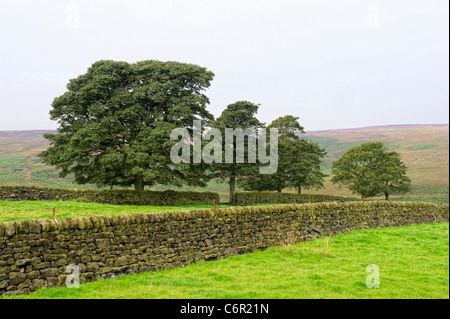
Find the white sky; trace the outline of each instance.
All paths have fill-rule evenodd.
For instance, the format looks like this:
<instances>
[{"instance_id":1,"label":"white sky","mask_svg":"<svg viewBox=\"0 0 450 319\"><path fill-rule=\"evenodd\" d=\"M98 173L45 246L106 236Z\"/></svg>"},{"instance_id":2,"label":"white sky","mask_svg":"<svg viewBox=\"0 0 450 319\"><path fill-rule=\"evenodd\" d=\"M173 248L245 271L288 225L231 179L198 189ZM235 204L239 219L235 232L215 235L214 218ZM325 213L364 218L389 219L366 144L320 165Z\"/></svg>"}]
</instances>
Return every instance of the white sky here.
<instances>
[{"instance_id":1,"label":"white sky","mask_svg":"<svg viewBox=\"0 0 450 319\"><path fill-rule=\"evenodd\" d=\"M204 66L216 74L211 86L206 92L212 103L207 108L217 117L227 105L240 99L261 104L258 118L267 123L279 116L290 114L300 117L300 121L307 131L314 130L369 126L373 125L449 123L449 0L397 0L393 1L335 0L172 0L154 1L134 0L40 1L0 0L0 130L55 129L58 123L49 120L49 112L53 98L64 93L68 80L84 73L93 62L104 59L132 62L151 59L192 63Z\"/></svg>"}]
</instances>

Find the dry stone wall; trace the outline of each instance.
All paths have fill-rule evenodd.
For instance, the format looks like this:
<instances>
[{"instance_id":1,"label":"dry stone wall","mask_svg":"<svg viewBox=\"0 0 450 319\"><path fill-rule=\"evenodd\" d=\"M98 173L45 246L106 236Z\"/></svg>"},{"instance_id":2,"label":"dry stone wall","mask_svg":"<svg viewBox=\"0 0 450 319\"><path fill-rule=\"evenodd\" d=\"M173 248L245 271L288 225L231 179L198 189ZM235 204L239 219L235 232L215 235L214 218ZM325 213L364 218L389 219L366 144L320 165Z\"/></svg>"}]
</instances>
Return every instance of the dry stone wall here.
<instances>
[{"instance_id":1,"label":"dry stone wall","mask_svg":"<svg viewBox=\"0 0 450 319\"><path fill-rule=\"evenodd\" d=\"M0 294L22 294L34 291L44 286L51 287L65 285L67 274L66 267L72 263L79 267L82 283L120 275L174 268L206 260L212 260L274 246L293 243L360 229L399 226L421 223L449 222L449 205L440 204L389 202L354 202L334 203L294 204L273 206L241 207L179 212L170 212L100 217L87 217L60 219L23 220L0 223Z\"/></svg>"},{"instance_id":2,"label":"dry stone wall","mask_svg":"<svg viewBox=\"0 0 450 319\"><path fill-rule=\"evenodd\" d=\"M120 205L150 205L159 206L163 205L200 204L212 205L213 201L220 202L220 197L218 193L210 192L175 191L171 190L161 191L148 191L138 192L131 190L80 190L56 188L50 188L34 186L0 186L0 200L17 201L51 200L54 201L78 201L85 202L104 203Z\"/></svg>"},{"instance_id":3,"label":"dry stone wall","mask_svg":"<svg viewBox=\"0 0 450 319\"><path fill-rule=\"evenodd\" d=\"M357 198L344 197L327 195L311 194L282 193L272 192L237 192L235 195L235 200L236 204L240 205L244 205L256 203L309 203L310 200L312 203L323 202L331 202L335 201L340 202L357 201L361 200Z\"/></svg>"}]
</instances>

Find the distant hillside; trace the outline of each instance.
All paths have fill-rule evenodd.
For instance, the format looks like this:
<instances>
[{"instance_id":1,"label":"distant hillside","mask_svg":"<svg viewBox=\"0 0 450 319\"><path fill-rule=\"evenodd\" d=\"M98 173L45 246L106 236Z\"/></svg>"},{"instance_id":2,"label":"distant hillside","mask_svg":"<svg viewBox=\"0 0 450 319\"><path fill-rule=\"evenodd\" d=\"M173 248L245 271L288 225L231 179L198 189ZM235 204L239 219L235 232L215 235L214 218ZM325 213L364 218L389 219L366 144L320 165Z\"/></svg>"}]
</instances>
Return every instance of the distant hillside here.
<instances>
[{"instance_id":1,"label":"distant hillside","mask_svg":"<svg viewBox=\"0 0 450 319\"><path fill-rule=\"evenodd\" d=\"M324 165L324 171L328 171L331 166L331 162L342 155L347 149L369 141L380 141L385 143L390 149L400 153L404 162L408 168L408 174L413 183L438 184L449 184L449 124L444 125L398 125L369 127L350 129L315 131L306 132L302 137L309 139L326 148L329 154L327 162Z\"/></svg>"},{"instance_id":2,"label":"distant hillside","mask_svg":"<svg viewBox=\"0 0 450 319\"><path fill-rule=\"evenodd\" d=\"M407 174L411 178L414 190L403 199L410 200L441 202L449 202L449 125L395 125L333 130L313 131L307 132L301 136L317 143L328 151L328 156L322 167L324 172L330 174L331 162L339 157L350 148L371 141L382 141L392 150L399 152L408 168ZM339 187L331 183L328 178L323 189L309 192L346 196L350 196L351 192L344 187Z\"/></svg>"},{"instance_id":3,"label":"distant hillside","mask_svg":"<svg viewBox=\"0 0 450 319\"><path fill-rule=\"evenodd\" d=\"M402 154L403 160L408 167L408 174L415 186L412 194L432 196L434 201L448 201L449 167L449 124L443 125L401 125L368 127L348 129L313 131L308 131L301 136L318 143L328 151L328 156L322 167L325 173L330 173L331 162L339 157L350 148L369 141L382 141L393 150ZM44 164L36 155L48 147L48 142L43 137L43 133L54 133L55 131L32 130L34 131L0 131L0 185L35 185L51 187L80 188L96 188L92 185L81 186L73 184L71 178L60 179L56 170ZM346 196L353 196L348 190L334 185L327 181L325 188L317 191L312 190L308 192ZM217 191L222 194L227 194L228 185L211 182L205 190ZM152 188L160 190L176 187L162 186Z\"/></svg>"},{"instance_id":4,"label":"distant hillside","mask_svg":"<svg viewBox=\"0 0 450 319\"><path fill-rule=\"evenodd\" d=\"M44 150L48 147L48 141L42 137L44 133L54 133L57 131L31 130L28 131L0 131L0 185L31 185L51 187L78 188L92 188L95 186L81 186L73 184L71 178L58 178L58 172L53 168L43 164L41 159L35 156Z\"/></svg>"}]
</instances>

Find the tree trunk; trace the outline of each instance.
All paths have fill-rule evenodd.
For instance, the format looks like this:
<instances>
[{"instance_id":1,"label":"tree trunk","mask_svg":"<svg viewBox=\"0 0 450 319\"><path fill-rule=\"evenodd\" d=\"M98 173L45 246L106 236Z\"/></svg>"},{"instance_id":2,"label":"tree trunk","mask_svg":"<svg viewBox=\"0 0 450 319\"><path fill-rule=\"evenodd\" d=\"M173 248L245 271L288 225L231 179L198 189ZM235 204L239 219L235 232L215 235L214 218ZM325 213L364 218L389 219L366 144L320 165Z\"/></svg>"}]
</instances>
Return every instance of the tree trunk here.
<instances>
[{"instance_id":1,"label":"tree trunk","mask_svg":"<svg viewBox=\"0 0 450 319\"><path fill-rule=\"evenodd\" d=\"M301 186L299 184L298 189L298 194L301 194L302 190Z\"/></svg>"},{"instance_id":2,"label":"tree trunk","mask_svg":"<svg viewBox=\"0 0 450 319\"><path fill-rule=\"evenodd\" d=\"M385 200L388 201L389 201L389 194L385 192Z\"/></svg>"},{"instance_id":3,"label":"tree trunk","mask_svg":"<svg viewBox=\"0 0 450 319\"><path fill-rule=\"evenodd\" d=\"M231 176L229 182L229 188L230 192L229 194L230 198L229 199L229 203L230 205L234 205L235 203L235 186L236 178L235 176Z\"/></svg>"},{"instance_id":4,"label":"tree trunk","mask_svg":"<svg viewBox=\"0 0 450 319\"><path fill-rule=\"evenodd\" d=\"M138 192L143 192L144 190L144 184L142 176L137 176L135 182L135 191Z\"/></svg>"},{"instance_id":5,"label":"tree trunk","mask_svg":"<svg viewBox=\"0 0 450 319\"><path fill-rule=\"evenodd\" d=\"M281 193L282 191L282 189L280 188L278 188L278 193Z\"/></svg>"}]
</instances>

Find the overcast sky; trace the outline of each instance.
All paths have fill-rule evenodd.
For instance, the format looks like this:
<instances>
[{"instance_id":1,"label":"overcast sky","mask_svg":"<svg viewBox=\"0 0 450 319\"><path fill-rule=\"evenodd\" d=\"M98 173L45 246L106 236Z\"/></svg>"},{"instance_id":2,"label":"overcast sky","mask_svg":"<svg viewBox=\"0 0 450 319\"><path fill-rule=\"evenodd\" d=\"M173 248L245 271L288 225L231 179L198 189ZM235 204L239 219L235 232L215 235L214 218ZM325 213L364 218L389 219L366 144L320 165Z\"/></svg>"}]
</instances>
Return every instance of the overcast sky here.
<instances>
[{"instance_id":1,"label":"overcast sky","mask_svg":"<svg viewBox=\"0 0 450 319\"><path fill-rule=\"evenodd\" d=\"M305 131L378 125L448 123L449 109L449 0L342 1L322 0L231 0L95 1L42 1L0 0L0 130L55 129L58 123L49 120L49 112L53 98L65 92L68 80L83 74L94 61L105 59L132 62L151 59L192 63L205 67L216 74L211 86L205 93L210 99L209 111L217 117L228 104L242 99L261 104L258 114L259 120L269 123L278 116L289 114L299 116Z\"/></svg>"}]
</instances>

